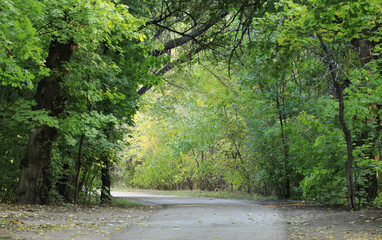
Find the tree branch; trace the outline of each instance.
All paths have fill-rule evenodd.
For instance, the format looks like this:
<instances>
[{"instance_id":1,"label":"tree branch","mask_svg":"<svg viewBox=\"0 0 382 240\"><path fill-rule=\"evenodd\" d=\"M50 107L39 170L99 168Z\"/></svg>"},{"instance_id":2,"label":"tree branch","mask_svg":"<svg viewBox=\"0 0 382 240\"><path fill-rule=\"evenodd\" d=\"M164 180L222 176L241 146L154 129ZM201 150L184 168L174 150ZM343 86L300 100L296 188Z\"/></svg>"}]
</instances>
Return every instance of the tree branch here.
<instances>
[{"instance_id":1,"label":"tree branch","mask_svg":"<svg viewBox=\"0 0 382 240\"><path fill-rule=\"evenodd\" d=\"M156 25L167 30L178 34L182 36L178 38L170 40L165 43L164 48L163 50L154 50L152 53L153 56L159 56L168 51L169 50L179 47L192 40L193 40L197 41L196 37L200 36L213 26L228 14L228 12L222 12L219 14L219 18L213 19L211 19L200 27L196 27L196 28L193 32L189 33L190 34L180 32L162 25L158 23L154 24Z\"/></svg>"},{"instance_id":2,"label":"tree branch","mask_svg":"<svg viewBox=\"0 0 382 240\"><path fill-rule=\"evenodd\" d=\"M162 76L169 71L178 65L179 65L190 60L195 55L201 51L205 49L205 47L200 47L196 49L194 50L196 51L189 52L186 57L178 59L177 61L168 63L161 69L157 72L156 71L155 76ZM141 96L144 94L153 87L153 84L149 84L151 85L143 86L139 89L137 93Z\"/></svg>"}]
</instances>

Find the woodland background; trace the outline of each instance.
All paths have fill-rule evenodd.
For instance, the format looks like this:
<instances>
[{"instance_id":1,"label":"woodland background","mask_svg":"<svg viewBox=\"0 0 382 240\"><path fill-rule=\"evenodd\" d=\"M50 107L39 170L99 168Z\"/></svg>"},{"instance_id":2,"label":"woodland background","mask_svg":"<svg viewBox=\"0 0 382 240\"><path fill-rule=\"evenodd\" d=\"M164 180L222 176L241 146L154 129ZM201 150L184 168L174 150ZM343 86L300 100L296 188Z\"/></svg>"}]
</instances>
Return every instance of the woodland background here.
<instances>
[{"instance_id":1,"label":"woodland background","mask_svg":"<svg viewBox=\"0 0 382 240\"><path fill-rule=\"evenodd\" d=\"M279 197L311 200L335 204L343 204L354 210L364 206L382 206L382 164L380 160L382 100L381 18L382 6L379 0L332 1L324 0L232 0L190 1L80 0L7 0L0 3L0 187L0 202L39 203L87 201L97 189L101 189L101 201L110 202L110 188L113 181L134 187L162 189L197 189L213 191L239 191L264 195L275 194Z\"/></svg>"}]
</instances>

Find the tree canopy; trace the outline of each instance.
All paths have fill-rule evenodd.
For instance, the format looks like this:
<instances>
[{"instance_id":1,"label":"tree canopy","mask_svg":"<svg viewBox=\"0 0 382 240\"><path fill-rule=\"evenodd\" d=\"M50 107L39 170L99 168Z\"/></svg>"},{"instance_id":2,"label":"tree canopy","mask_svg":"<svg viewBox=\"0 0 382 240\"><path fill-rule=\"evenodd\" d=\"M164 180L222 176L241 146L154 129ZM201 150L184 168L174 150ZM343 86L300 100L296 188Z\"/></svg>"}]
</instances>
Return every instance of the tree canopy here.
<instances>
[{"instance_id":1,"label":"tree canopy","mask_svg":"<svg viewBox=\"0 0 382 240\"><path fill-rule=\"evenodd\" d=\"M2 141L0 165L4 173L0 177L0 201L14 201L22 203L47 204L53 201L84 201L97 189L101 189L101 201L110 201L110 189L113 178L135 187L166 189L195 189L241 191L266 195L275 194L281 198L299 198L346 205L353 210L368 205L382 206L382 186L380 153L381 143L382 84L381 71L381 2L376 0L358 1L338 1L314 0L304 1L282 0L189 1L165 0L155 2L128 0L60 1L10 0L0 3L0 137Z\"/></svg>"}]
</instances>

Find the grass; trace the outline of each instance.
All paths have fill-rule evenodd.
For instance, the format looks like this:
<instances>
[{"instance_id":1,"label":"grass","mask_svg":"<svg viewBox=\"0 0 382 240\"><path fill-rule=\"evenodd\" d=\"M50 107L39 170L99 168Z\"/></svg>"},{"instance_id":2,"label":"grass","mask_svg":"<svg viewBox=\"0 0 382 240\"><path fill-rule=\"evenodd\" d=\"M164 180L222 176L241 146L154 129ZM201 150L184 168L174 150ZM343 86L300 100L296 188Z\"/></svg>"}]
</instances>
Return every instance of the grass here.
<instances>
[{"instance_id":1,"label":"grass","mask_svg":"<svg viewBox=\"0 0 382 240\"><path fill-rule=\"evenodd\" d=\"M8 235L0 235L0 239L5 239L9 240L13 239L13 237Z\"/></svg>"},{"instance_id":2,"label":"grass","mask_svg":"<svg viewBox=\"0 0 382 240\"><path fill-rule=\"evenodd\" d=\"M140 207L144 206L143 204L139 203L131 202L126 199L120 198L113 198L113 204L114 204L120 207Z\"/></svg>"}]
</instances>

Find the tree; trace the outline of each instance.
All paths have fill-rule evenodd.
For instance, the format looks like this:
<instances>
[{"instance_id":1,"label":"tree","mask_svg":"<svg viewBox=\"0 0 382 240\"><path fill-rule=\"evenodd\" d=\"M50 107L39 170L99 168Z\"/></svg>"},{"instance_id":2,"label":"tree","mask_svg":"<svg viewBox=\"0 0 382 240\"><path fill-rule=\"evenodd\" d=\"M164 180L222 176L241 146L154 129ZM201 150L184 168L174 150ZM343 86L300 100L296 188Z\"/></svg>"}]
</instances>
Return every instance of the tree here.
<instances>
[{"instance_id":1,"label":"tree","mask_svg":"<svg viewBox=\"0 0 382 240\"><path fill-rule=\"evenodd\" d=\"M356 176L353 170L354 159L352 133L351 125L355 124L356 115L351 120L345 110L346 100L351 98L350 91L343 90L365 77L366 72L360 69L366 65L363 58L370 59L370 55L366 56L365 49L372 49L368 47L362 47L360 58L360 68L354 57L358 55L356 49L352 48L350 43L371 38L370 42L377 41L370 45L376 45L380 38L377 33L372 30L378 28L378 5L375 1L344 3L329 3L325 1L316 1L312 3L300 4L290 1L276 4L276 8L284 8L275 14L267 16L278 30L277 34L273 35L268 39L277 39L277 43L274 48L267 42L271 49L265 57L271 56L276 65L282 55L288 52L293 53L286 56L291 60L295 55L310 54L316 55L316 68L322 69L326 73L320 77L329 81L325 84L320 83L316 86L326 87L326 92L338 99L338 120L344 135L347 148L347 160L345 165L348 194L348 204L349 208L355 209L355 188L354 184ZM286 71L291 71L292 78L297 79L301 77L301 70L291 65ZM280 52L272 55L274 49ZM312 75L314 80L318 75ZM321 65L317 60L323 61ZM303 89L299 88L309 93L307 89ZM360 101L356 105L361 106Z\"/></svg>"},{"instance_id":2,"label":"tree","mask_svg":"<svg viewBox=\"0 0 382 240\"><path fill-rule=\"evenodd\" d=\"M139 114L145 123L138 121L137 131L143 135L132 141L128 165L130 173L134 172L133 185L166 189L199 188L210 190L232 189L265 194L275 193L282 198L293 197L347 204L352 209L380 201L381 96L381 23L380 2L375 0L334 2L319 0L301 2L291 1L191 1L163 0L158 2L125 0L115 3L109 0L85 1L64 0L56 1L12 0L0 4L0 77L0 138L4 144L0 148L0 163L7 173L0 177L0 198L25 203L47 204L52 198L75 202L85 198L96 188L100 188L102 202L110 201L111 170L122 156L118 153L139 106L148 102L148 112ZM163 81L162 86L149 90ZM139 102L144 94L146 101Z\"/></svg>"},{"instance_id":3,"label":"tree","mask_svg":"<svg viewBox=\"0 0 382 240\"><path fill-rule=\"evenodd\" d=\"M133 32L141 23L130 15L124 5L115 5L107 1L100 1L94 4L83 1L61 1L52 3L47 1L43 6L42 21L37 22L36 26L43 36L43 40L49 42L49 51L45 63L46 67L50 70L48 75L38 82L35 98L37 104L35 109L48 111L50 117L59 119L64 112L67 99L63 98L66 89L61 89L65 82L65 75L69 72L67 67L76 48L82 48L89 52L99 51L101 47L106 47L111 50L123 52L117 45L118 40L123 42L123 38L138 38L142 36ZM51 186L51 150L58 133L58 128L57 124L49 125L44 124L35 127L30 135L26 155L21 164L21 175L16 200L21 203L35 203L44 204L49 203L49 193ZM80 78L76 81L87 81Z\"/></svg>"},{"instance_id":4,"label":"tree","mask_svg":"<svg viewBox=\"0 0 382 240\"><path fill-rule=\"evenodd\" d=\"M36 78L34 99L36 103L35 112L44 112L44 120L36 124L29 137L27 152L21 164L21 174L16 201L24 203L48 203L52 180L51 171L51 153L58 137L64 132L60 125L63 122L71 122L66 117L78 111L99 112L96 108L89 110L89 105L94 105L93 101L98 97L113 99L117 96L110 91L105 91L106 95L95 93L94 97L88 97L77 103L82 106L73 112L66 111L74 97L66 93L69 89L67 83L72 72L81 73L82 79L77 78L77 83L86 82L96 75L91 72L84 73L78 69L85 65L73 66L72 59L81 52L90 54L84 54L85 63L90 55L93 60L101 57L101 64L110 63L103 71L114 68L116 63L120 67L127 63L126 58L118 59L118 56L124 56L124 38L144 40L146 36L137 32L153 33L152 41L147 41L148 47L154 46L150 57L146 57L145 60L157 58L180 46L186 50L177 50L185 56L171 62L166 62L161 67L156 63L145 71L140 71L145 68L139 65L140 72L136 71L131 77L140 79L139 74L149 71L155 71L154 76L160 76L181 63L188 61L192 56L221 42L224 31L238 18L240 27L246 25L252 14L260 3L256 1L252 3L237 1L231 3L217 2L212 5L200 2L166 1L159 3L160 8L153 9L154 18L144 24L128 13L125 4L114 4L109 1L99 1L92 3L81 1L62 0L54 3L47 1L36 3L37 8L41 9L37 14L30 17L30 28L37 33L39 46L45 59L45 66L40 64L42 78ZM81 160L83 145L87 136L83 129L79 136L79 147L76 170L75 199L77 194L81 172ZM158 78L148 77L145 82L136 81L135 87L144 82L144 86L136 93L142 96L152 85L157 83ZM156 39L167 38L173 34L175 38L164 43L162 48ZM115 54L112 61L106 60L102 55ZM131 117L135 110L131 110L125 120L131 123ZM77 141L70 138L69 146L76 145ZM102 114L110 114L115 110L105 109ZM206 10L205 16L200 16L198 9ZM138 3L133 1L130 5L151 4L146 2ZM94 93L92 88L82 92ZM65 172L70 164L65 163ZM230 17L230 11L237 12ZM176 24L180 17L182 24ZM237 37L241 28L237 27ZM143 12L136 11L137 16ZM118 97L126 97L124 93ZM135 99L137 95L129 95ZM67 179L66 174L61 179ZM115 128L118 123L114 120ZM145 54L142 50L141 57ZM111 117L109 121L114 122ZM138 40L135 45L139 44Z\"/></svg>"},{"instance_id":5,"label":"tree","mask_svg":"<svg viewBox=\"0 0 382 240\"><path fill-rule=\"evenodd\" d=\"M25 144L25 131L28 131L33 124L28 119L32 119L39 121L43 120L41 112L34 113L29 110L32 103L28 98L33 87L33 80L44 71L38 72L38 67L41 66L42 54L36 32L32 25L32 22L40 12L39 5L36 1L8 1L0 3L0 68L0 137L3 143L0 149L1 154L0 162L0 166L4 173L0 178L0 198L5 201L13 199L19 174L18 165L21 159L20 152L24 151L23 146Z\"/></svg>"},{"instance_id":6,"label":"tree","mask_svg":"<svg viewBox=\"0 0 382 240\"><path fill-rule=\"evenodd\" d=\"M364 78L363 73L356 76L349 77L352 71L357 71L361 73L360 69L365 68L365 63L369 61L373 57L370 53L371 47L364 41L369 41L369 45L376 45L380 40L380 35L372 30L378 28L379 23L377 19L380 14L378 5L375 1L345 3L341 4L335 3L330 5L324 1L317 1L316 6L307 6L302 12L308 11L305 20L303 16L301 23L308 26L305 31L315 32L323 52L320 56L328 68L331 78L331 83L334 89L334 93L338 101L339 106L338 108L339 122L343 131L347 149L347 160L345 164L348 194L348 207L352 209L356 209L356 204L355 200L356 196L354 182L355 175L353 171L354 154L354 150L351 130L345 118L345 95L344 90L360 78ZM349 50L349 42L358 42L359 50L360 68L352 61L351 56L357 54ZM324 7L326 10L324 16L317 17ZM321 32L325 32L325 39L323 35ZM298 20L294 24L299 25ZM330 49L327 42L331 44ZM290 6L294 5L290 2ZM349 51L346 54L345 50ZM357 51L358 49L351 49Z\"/></svg>"}]
</instances>

